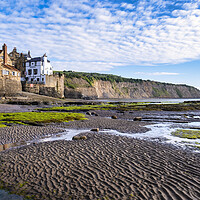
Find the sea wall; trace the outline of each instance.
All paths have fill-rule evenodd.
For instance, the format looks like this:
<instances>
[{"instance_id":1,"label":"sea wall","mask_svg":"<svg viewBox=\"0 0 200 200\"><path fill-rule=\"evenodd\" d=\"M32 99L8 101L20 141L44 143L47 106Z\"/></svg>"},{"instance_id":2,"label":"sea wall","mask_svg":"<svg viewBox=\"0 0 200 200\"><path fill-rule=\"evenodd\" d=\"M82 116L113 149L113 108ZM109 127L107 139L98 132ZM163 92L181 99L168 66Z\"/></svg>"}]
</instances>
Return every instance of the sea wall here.
<instances>
[{"instance_id":1,"label":"sea wall","mask_svg":"<svg viewBox=\"0 0 200 200\"><path fill-rule=\"evenodd\" d=\"M3 76L5 77L0 77L0 96L14 96L16 95L22 91L22 87L20 79L20 77L13 77L11 78L7 77Z\"/></svg>"},{"instance_id":2,"label":"sea wall","mask_svg":"<svg viewBox=\"0 0 200 200\"><path fill-rule=\"evenodd\" d=\"M94 80L92 84L81 78L68 78L65 81L65 98L83 98L87 99L104 98L134 98L138 99L143 98L200 98L200 91L193 87L185 85L179 85L149 81L139 81L134 83L128 82L118 82L120 83L114 82L98 80Z\"/></svg>"},{"instance_id":3,"label":"sea wall","mask_svg":"<svg viewBox=\"0 0 200 200\"><path fill-rule=\"evenodd\" d=\"M46 76L46 84L34 84L26 83L26 82L22 84L23 88L23 91L39 94L53 97L60 98L64 98L64 77L62 74L61 76L57 75L49 75L51 76Z\"/></svg>"}]
</instances>

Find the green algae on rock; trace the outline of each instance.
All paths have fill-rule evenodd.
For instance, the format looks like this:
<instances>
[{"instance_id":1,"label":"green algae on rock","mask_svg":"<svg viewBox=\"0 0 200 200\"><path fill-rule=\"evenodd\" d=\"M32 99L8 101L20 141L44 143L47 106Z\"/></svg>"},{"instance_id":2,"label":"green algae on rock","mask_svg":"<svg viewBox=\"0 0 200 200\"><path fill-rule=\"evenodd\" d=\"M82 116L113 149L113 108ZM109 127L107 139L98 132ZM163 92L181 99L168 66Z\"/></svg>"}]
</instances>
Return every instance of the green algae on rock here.
<instances>
[{"instance_id":1,"label":"green algae on rock","mask_svg":"<svg viewBox=\"0 0 200 200\"><path fill-rule=\"evenodd\" d=\"M0 127L5 127L9 125L36 125L46 123L58 123L71 121L76 120L82 120L86 119L84 114L78 113L69 113L51 112L44 112L46 113L38 112L22 112L20 113L0 113Z\"/></svg>"},{"instance_id":2,"label":"green algae on rock","mask_svg":"<svg viewBox=\"0 0 200 200\"><path fill-rule=\"evenodd\" d=\"M183 129L179 129L171 133L173 135L181 138L196 139L200 138L200 130L193 130Z\"/></svg>"}]
</instances>

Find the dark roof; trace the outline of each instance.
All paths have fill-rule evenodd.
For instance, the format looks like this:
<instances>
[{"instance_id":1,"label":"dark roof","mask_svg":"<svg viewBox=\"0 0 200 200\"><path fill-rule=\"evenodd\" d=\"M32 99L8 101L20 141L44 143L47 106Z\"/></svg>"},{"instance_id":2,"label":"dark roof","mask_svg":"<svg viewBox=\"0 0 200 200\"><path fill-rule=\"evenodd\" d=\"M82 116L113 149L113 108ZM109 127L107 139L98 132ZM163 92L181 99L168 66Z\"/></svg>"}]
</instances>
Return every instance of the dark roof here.
<instances>
[{"instance_id":1,"label":"dark roof","mask_svg":"<svg viewBox=\"0 0 200 200\"><path fill-rule=\"evenodd\" d=\"M28 61L30 62L43 61L43 57L34 57L36 58L32 58Z\"/></svg>"},{"instance_id":2,"label":"dark roof","mask_svg":"<svg viewBox=\"0 0 200 200\"><path fill-rule=\"evenodd\" d=\"M35 62L40 61L44 61L43 57L36 57L35 58L31 58L31 59L27 61L29 62ZM47 62L50 62L48 59Z\"/></svg>"}]
</instances>

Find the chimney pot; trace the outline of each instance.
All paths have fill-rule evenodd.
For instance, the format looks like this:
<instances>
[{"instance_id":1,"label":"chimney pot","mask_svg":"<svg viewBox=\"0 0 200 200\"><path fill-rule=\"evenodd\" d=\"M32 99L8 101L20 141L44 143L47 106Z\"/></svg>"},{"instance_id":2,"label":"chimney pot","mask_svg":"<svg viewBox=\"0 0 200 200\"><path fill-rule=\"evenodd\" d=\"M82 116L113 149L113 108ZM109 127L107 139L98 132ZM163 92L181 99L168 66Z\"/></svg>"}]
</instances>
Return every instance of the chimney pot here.
<instances>
[{"instance_id":1,"label":"chimney pot","mask_svg":"<svg viewBox=\"0 0 200 200\"><path fill-rule=\"evenodd\" d=\"M8 60L7 55L7 46L4 42L3 49L3 64L6 65L7 63L7 58Z\"/></svg>"}]
</instances>

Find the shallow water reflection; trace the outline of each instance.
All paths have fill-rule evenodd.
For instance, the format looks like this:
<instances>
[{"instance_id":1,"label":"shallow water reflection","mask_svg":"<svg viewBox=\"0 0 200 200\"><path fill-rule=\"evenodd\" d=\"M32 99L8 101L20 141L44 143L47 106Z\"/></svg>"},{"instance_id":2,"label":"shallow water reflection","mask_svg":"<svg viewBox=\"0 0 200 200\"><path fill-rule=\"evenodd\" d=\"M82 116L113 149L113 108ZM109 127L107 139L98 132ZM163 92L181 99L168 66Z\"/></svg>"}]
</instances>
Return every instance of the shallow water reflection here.
<instances>
[{"instance_id":1,"label":"shallow water reflection","mask_svg":"<svg viewBox=\"0 0 200 200\"><path fill-rule=\"evenodd\" d=\"M163 143L167 143L172 144L176 146L180 146L184 148L193 148L193 150L195 146L195 151L200 152L200 139L195 139L181 138L170 134L178 129L200 129L200 122L183 123L179 124L171 122L163 122L165 123L161 123L144 126L146 127L150 129L150 130L144 133L122 133L115 130L105 129L98 132L100 134L106 133L109 134L123 136L134 138L137 138L147 140L155 141ZM48 142L60 140L72 140L73 137L81 133L90 132L90 129L79 130L75 129L65 129L65 131L61 133L56 133L58 134L44 136L43 138L26 142L24 141L17 143L0 145L0 151L2 151L10 148L23 146L26 145L35 144L44 142Z\"/></svg>"},{"instance_id":2,"label":"shallow water reflection","mask_svg":"<svg viewBox=\"0 0 200 200\"><path fill-rule=\"evenodd\" d=\"M2 190L0 190L0 200L23 200L24 198L20 196L12 194L10 194L6 191Z\"/></svg>"}]
</instances>

